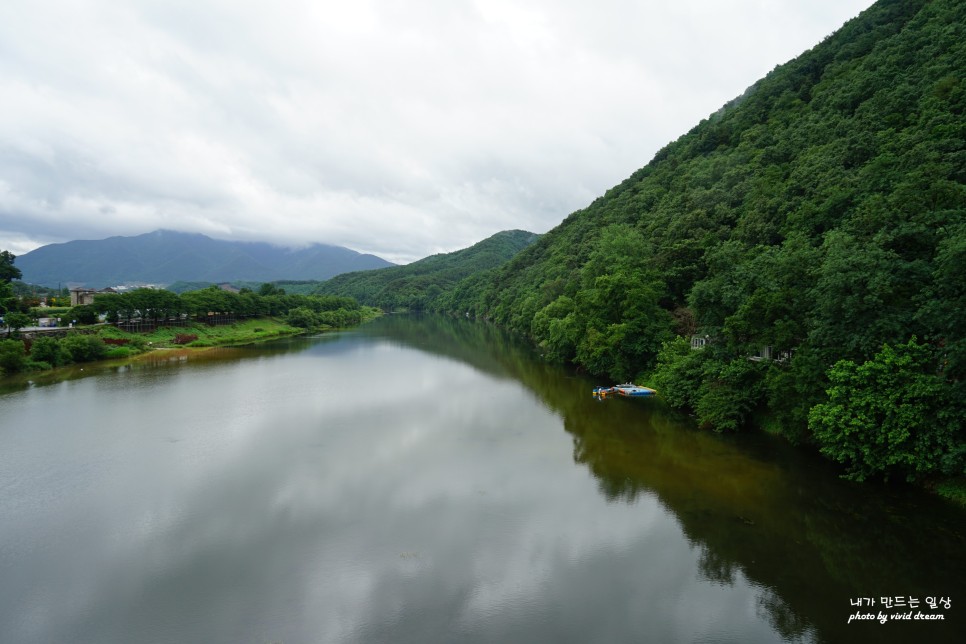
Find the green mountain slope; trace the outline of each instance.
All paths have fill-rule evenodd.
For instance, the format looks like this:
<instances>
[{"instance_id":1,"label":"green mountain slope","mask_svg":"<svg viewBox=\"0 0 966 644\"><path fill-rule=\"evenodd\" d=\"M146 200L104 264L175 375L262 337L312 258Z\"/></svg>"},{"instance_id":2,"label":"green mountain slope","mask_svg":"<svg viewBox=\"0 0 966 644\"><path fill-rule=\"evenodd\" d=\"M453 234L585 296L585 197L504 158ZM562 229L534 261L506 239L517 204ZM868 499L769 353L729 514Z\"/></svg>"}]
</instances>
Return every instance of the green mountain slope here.
<instances>
[{"instance_id":1,"label":"green mountain slope","mask_svg":"<svg viewBox=\"0 0 966 644\"><path fill-rule=\"evenodd\" d=\"M703 425L733 430L761 417L792 437L816 441L826 454L847 464L855 478L881 473L917 478L935 472L962 473L965 449L960 429L966 370L966 118L966 4L957 0L882 0L801 57L780 67L655 156L649 164L537 241L488 278L464 282L441 298L441 307L490 319L533 337L549 357L581 364L594 373L622 379L650 374L670 403L693 410ZM708 342L703 350L691 350L692 335Z\"/></svg>"},{"instance_id":2,"label":"green mountain slope","mask_svg":"<svg viewBox=\"0 0 966 644\"><path fill-rule=\"evenodd\" d=\"M349 296L364 304L380 307L387 310L407 309L412 310L422 310L432 305L438 296L462 279L494 268L504 263L536 239L537 235L526 231L512 230L498 233L468 248L451 253L434 255L407 265L371 271L349 273L337 276L322 284L316 292L320 294Z\"/></svg>"}]
</instances>

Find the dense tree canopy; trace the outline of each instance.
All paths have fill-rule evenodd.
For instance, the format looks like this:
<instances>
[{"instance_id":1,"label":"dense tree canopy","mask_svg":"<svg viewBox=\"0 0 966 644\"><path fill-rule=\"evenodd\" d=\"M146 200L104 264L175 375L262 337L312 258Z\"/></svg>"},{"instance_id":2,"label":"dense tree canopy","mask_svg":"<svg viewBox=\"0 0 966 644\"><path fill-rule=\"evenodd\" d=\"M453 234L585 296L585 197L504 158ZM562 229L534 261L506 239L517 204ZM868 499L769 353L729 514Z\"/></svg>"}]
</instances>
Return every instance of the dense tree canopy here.
<instances>
[{"instance_id":1,"label":"dense tree canopy","mask_svg":"<svg viewBox=\"0 0 966 644\"><path fill-rule=\"evenodd\" d=\"M286 295L285 291L269 286L258 290L269 294L261 295L249 290L237 293L224 290L216 286L178 294L162 289L141 288L118 294L100 294L95 297L93 310L105 314L108 321L129 321L135 319L157 322L185 316L204 318L210 315L261 316L285 316L294 308L304 308L316 314L317 325L336 326L345 326L358 323L361 318L361 308L359 303L350 297L314 295Z\"/></svg>"},{"instance_id":2,"label":"dense tree canopy","mask_svg":"<svg viewBox=\"0 0 966 644\"><path fill-rule=\"evenodd\" d=\"M966 444L958 436L962 422L961 407L948 398L951 394L941 374L936 374L933 356L929 346L920 344L914 338L906 344L893 347L886 345L871 359L861 364L846 360L838 361L830 371L829 400L812 408L809 420L824 453L848 466L850 476L859 480L880 473L903 476L910 480L936 472L955 474L960 471Z\"/></svg>"}]
</instances>

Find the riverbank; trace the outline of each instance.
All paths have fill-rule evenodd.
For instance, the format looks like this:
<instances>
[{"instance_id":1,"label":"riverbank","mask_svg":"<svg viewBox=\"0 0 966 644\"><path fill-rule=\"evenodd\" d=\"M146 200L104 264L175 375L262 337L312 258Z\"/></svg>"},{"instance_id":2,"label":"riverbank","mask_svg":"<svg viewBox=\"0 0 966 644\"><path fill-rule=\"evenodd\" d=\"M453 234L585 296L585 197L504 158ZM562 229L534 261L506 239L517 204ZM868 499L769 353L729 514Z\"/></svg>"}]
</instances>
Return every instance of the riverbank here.
<instances>
[{"instance_id":1,"label":"riverbank","mask_svg":"<svg viewBox=\"0 0 966 644\"><path fill-rule=\"evenodd\" d=\"M4 339L0 348L0 390L8 388L15 389L35 383L49 383L75 378L87 369L122 366L128 362L147 358L157 350L169 354L177 352L186 354L219 347L244 346L288 337L339 329L328 325L308 327L294 326L278 318L261 317L247 319L230 324L212 326L207 324L193 322L184 326L161 327L149 332L131 332L122 330L112 325L95 325L74 327L63 337L47 336ZM361 322L368 321L378 315L368 310Z\"/></svg>"},{"instance_id":2,"label":"riverbank","mask_svg":"<svg viewBox=\"0 0 966 644\"><path fill-rule=\"evenodd\" d=\"M774 437L785 442L799 450L818 452L818 447L803 435L791 435L779 426L777 417L760 408L750 415L750 419L743 428L743 432L760 433ZM946 477L935 475L912 483L912 485L956 504L966 509L966 476ZM654 378L654 371L638 375L636 381L652 388L658 388L661 384ZM873 477L866 482L871 484L882 479ZM835 464L829 458L821 454L821 458ZM667 402L659 390L658 397ZM835 467L842 467L836 463Z\"/></svg>"},{"instance_id":3,"label":"riverbank","mask_svg":"<svg viewBox=\"0 0 966 644\"><path fill-rule=\"evenodd\" d=\"M145 344L147 349L181 347L204 348L218 346L242 345L307 333L307 329L292 326L278 319L265 317L243 320L229 325L211 326L197 322L183 327L160 327L151 332L141 333L124 331L113 326L100 328L96 334L103 339L111 340L128 340L129 344Z\"/></svg>"}]
</instances>

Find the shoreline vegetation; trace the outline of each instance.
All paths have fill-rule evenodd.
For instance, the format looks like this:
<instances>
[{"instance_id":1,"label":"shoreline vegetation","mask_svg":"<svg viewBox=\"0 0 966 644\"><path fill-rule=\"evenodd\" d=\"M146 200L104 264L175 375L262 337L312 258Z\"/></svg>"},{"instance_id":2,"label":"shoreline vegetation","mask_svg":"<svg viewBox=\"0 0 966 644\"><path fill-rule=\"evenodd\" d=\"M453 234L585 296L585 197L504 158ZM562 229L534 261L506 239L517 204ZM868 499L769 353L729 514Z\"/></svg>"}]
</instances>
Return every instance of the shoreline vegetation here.
<instances>
[{"instance_id":1,"label":"shoreline vegetation","mask_svg":"<svg viewBox=\"0 0 966 644\"><path fill-rule=\"evenodd\" d=\"M86 368L108 366L121 366L163 356L167 358L190 355L215 349L237 347L302 335L340 331L365 323L382 315L381 311L365 307L368 311L358 324L343 327L321 326L307 328L293 326L280 319L269 317L247 319L230 325L210 326L203 323L194 323L186 327L163 327L149 333L126 332L110 325L81 326L67 330L67 335L59 339L49 337L36 339L56 342L58 347L65 338L80 338L71 342L71 347L84 346L89 353L78 353L78 360L70 360L54 365L41 361L26 359L18 371L9 371L0 366L0 391L7 386L38 384L48 385L75 378ZM197 336L194 340L183 344L175 341L179 335ZM0 363L4 362L4 353L6 337L0 337ZM51 346L51 342L41 342L41 347ZM102 351L95 347L99 344L106 348ZM124 344L116 344L118 340L128 341ZM20 343L21 339L12 341Z\"/></svg>"},{"instance_id":2,"label":"shoreline vegetation","mask_svg":"<svg viewBox=\"0 0 966 644\"><path fill-rule=\"evenodd\" d=\"M60 314L61 325L51 330L20 332L38 317L37 313L8 313L5 318L9 327L0 341L0 374L7 376L23 373L48 372L61 367L105 360L130 358L154 349L175 348L199 349L221 346L238 346L287 336L353 327L381 315L380 309L360 305L354 299L345 297L290 295L268 283L258 291L228 292L215 287L178 295L168 291L142 288L127 293L97 295L92 304L65 309Z\"/></svg>"}]
</instances>

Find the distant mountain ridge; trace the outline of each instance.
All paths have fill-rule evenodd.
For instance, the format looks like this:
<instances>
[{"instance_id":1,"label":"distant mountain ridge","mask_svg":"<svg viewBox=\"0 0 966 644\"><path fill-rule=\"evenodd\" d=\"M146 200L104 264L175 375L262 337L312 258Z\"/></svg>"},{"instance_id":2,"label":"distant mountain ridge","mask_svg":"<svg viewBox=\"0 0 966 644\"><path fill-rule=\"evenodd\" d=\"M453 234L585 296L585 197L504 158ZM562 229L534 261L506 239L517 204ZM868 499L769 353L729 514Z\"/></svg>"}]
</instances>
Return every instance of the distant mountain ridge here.
<instances>
[{"instance_id":1,"label":"distant mountain ridge","mask_svg":"<svg viewBox=\"0 0 966 644\"><path fill-rule=\"evenodd\" d=\"M371 254L363 254L340 246L316 244L300 249L292 249L261 242L240 242L217 240L202 234L159 230L132 237L116 236L101 240L81 240L44 246L18 257L16 261L24 282L48 286L71 283L92 287L100 287L132 283L169 284L180 280L221 282L241 280L263 282L282 280L325 280L342 273L395 266L390 262Z\"/></svg>"},{"instance_id":2,"label":"distant mountain ridge","mask_svg":"<svg viewBox=\"0 0 966 644\"><path fill-rule=\"evenodd\" d=\"M418 310L434 307L436 298L465 278L479 278L495 268L504 264L540 237L536 233L520 230L500 231L468 248L453 252L433 255L404 266L397 266L375 271L349 273L338 276L322 284L317 290L318 294L349 296L364 304L380 307L387 310L407 309Z\"/></svg>"}]
</instances>

